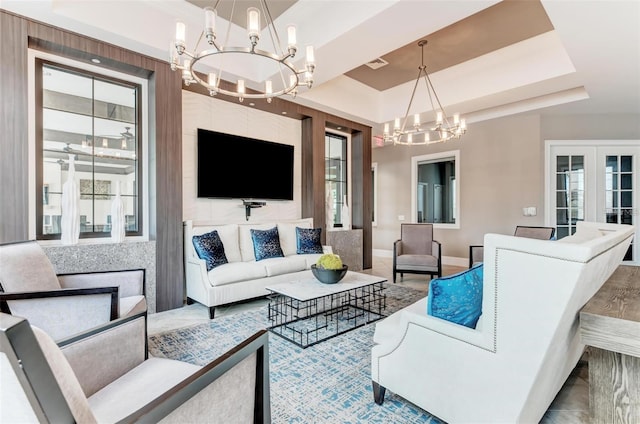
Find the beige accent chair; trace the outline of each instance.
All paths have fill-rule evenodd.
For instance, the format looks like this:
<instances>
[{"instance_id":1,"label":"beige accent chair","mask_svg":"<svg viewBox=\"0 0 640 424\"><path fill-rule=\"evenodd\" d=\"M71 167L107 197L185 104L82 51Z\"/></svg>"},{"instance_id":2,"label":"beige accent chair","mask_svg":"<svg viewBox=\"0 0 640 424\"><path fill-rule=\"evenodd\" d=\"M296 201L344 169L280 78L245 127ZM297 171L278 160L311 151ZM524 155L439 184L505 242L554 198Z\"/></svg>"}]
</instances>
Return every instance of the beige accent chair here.
<instances>
[{"instance_id":1,"label":"beige accent chair","mask_svg":"<svg viewBox=\"0 0 640 424\"><path fill-rule=\"evenodd\" d=\"M529 226L517 226L513 236L518 237L523 237L544 240L551 240L555 233L555 228L551 227ZM471 245L469 248L469 268L478 263L483 262L484 250L483 245Z\"/></svg>"},{"instance_id":2,"label":"beige accent chair","mask_svg":"<svg viewBox=\"0 0 640 424\"><path fill-rule=\"evenodd\" d=\"M429 274L433 279L433 275L440 277L442 276L441 256L441 244L437 241L433 240L433 225L421 223L411 224L401 224L401 238L395 241L393 247L393 282L396 283L396 273L400 273L401 279L404 273L421 274Z\"/></svg>"},{"instance_id":3,"label":"beige accent chair","mask_svg":"<svg viewBox=\"0 0 640 424\"><path fill-rule=\"evenodd\" d=\"M57 341L120 317L124 317L147 311L147 305L144 293L145 277L145 269L56 275L54 268L39 244L34 241L0 244L0 311L27 318L34 325L44 330Z\"/></svg>"},{"instance_id":4,"label":"beige accent chair","mask_svg":"<svg viewBox=\"0 0 640 424\"><path fill-rule=\"evenodd\" d=\"M163 422L169 423L270 423L270 416L268 353L268 333L263 329L214 361L202 367L184 362L162 358L147 358L145 315L141 314L116 320L57 345L44 331L29 325L28 320L10 315L0 313L0 367L2 382L0 389L0 403L8 406L2 410L2 422L101 423Z\"/></svg>"}]
</instances>

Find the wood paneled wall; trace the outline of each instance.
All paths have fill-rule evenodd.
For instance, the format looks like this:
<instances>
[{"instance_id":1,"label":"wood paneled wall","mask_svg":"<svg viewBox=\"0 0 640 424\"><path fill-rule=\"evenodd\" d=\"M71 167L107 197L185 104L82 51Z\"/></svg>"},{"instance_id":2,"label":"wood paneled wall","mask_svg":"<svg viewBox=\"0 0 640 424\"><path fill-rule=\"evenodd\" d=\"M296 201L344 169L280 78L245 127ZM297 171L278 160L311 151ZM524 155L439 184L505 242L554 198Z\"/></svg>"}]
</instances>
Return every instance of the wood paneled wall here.
<instances>
[{"instance_id":1,"label":"wood paneled wall","mask_svg":"<svg viewBox=\"0 0 640 424\"><path fill-rule=\"evenodd\" d=\"M26 239L28 232L28 123L27 70L28 64L27 41L27 21L6 13L0 13L0 74L0 242L18 241Z\"/></svg>"},{"instance_id":2,"label":"wood paneled wall","mask_svg":"<svg viewBox=\"0 0 640 424\"><path fill-rule=\"evenodd\" d=\"M326 219L325 197L325 134L326 128L340 126L342 131L351 133L351 150L352 154L350 162L352 178L351 193L352 228L363 230L363 268L367 269L372 267L372 226L371 215L373 206L371 200L372 181L371 174L371 148L372 132L371 127L308 108L300 106L298 112L305 117L302 121L302 152L303 158L302 189L303 193L302 212L303 217L313 217L315 225L325 227Z\"/></svg>"},{"instance_id":3,"label":"wood paneled wall","mask_svg":"<svg viewBox=\"0 0 640 424\"><path fill-rule=\"evenodd\" d=\"M150 215L149 219L150 237L156 241L157 299L157 312L182 306L184 297L182 218L182 124L181 81L179 73L171 71L168 63L115 46L0 10L0 121L2 125L0 133L0 243L28 239L28 111L27 48L31 47L79 60L87 61L94 57L101 58L102 66L149 79L149 195ZM287 109L289 117L302 120L302 217L313 217L317 226L325 226L325 187L324 134L327 126L340 125L352 134L352 210L353 228L363 228L363 266L368 269L372 266L371 195L371 127L279 99L267 106Z\"/></svg>"},{"instance_id":4,"label":"wood paneled wall","mask_svg":"<svg viewBox=\"0 0 640 424\"><path fill-rule=\"evenodd\" d=\"M27 46L82 61L97 57L101 59L101 66L134 75L149 78L149 115L150 119L149 138L150 153L148 174L150 185L150 237L156 241L156 296L157 312L182 306L184 295L182 221L181 79L179 74L172 72L167 63L115 46L0 10L0 64L0 118L2 122L0 139L0 243L28 239L28 111Z\"/></svg>"}]
</instances>

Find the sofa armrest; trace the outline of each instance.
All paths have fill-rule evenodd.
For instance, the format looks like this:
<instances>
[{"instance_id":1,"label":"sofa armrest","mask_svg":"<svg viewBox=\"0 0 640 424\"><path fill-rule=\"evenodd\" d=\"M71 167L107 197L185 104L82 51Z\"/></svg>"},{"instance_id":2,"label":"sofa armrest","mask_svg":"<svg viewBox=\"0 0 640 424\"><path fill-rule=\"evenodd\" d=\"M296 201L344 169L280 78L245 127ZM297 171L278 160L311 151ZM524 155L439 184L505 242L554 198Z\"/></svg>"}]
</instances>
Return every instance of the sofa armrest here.
<instances>
[{"instance_id":1,"label":"sofa armrest","mask_svg":"<svg viewBox=\"0 0 640 424\"><path fill-rule=\"evenodd\" d=\"M125 270L98 272L63 274L58 274L58 280L63 288L83 288L109 286L119 286L119 298L145 294L145 281L146 277L144 269L135 269L133 270Z\"/></svg>"},{"instance_id":2,"label":"sofa armrest","mask_svg":"<svg viewBox=\"0 0 640 424\"><path fill-rule=\"evenodd\" d=\"M140 313L129 317L118 319L57 343L73 370L86 396L90 396L140 364L147 358L146 313Z\"/></svg>"},{"instance_id":3,"label":"sofa armrest","mask_svg":"<svg viewBox=\"0 0 640 424\"><path fill-rule=\"evenodd\" d=\"M100 287L98 288L76 289L64 289L48 291L0 293L0 311L28 319L31 324L40 328L48 334L55 340L60 340L115 319L118 315L118 287Z\"/></svg>"},{"instance_id":4,"label":"sofa armrest","mask_svg":"<svg viewBox=\"0 0 640 424\"><path fill-rule=\"evenodd\" d=\"M393 256L396 257L402 255L402 240L399 239L395 241L393 245Z\"/></svg>"},{"instance_id":5,"label":"sofa armrest","mask_svg":"<svg viewBox=\"0 0 640 424\"><path fill-rule=\"evenodd\" d=\"M208 416L224 417L225 422L238 422L271 423L270 407L268 331L261 330L214 361L206 365L199 371L187 378L167 392L126 418L121 422L159 422L164 419L169 422L201 422L203 412ZM244 384L237 384L240 380Z\"/></svg>"}]
</instances>

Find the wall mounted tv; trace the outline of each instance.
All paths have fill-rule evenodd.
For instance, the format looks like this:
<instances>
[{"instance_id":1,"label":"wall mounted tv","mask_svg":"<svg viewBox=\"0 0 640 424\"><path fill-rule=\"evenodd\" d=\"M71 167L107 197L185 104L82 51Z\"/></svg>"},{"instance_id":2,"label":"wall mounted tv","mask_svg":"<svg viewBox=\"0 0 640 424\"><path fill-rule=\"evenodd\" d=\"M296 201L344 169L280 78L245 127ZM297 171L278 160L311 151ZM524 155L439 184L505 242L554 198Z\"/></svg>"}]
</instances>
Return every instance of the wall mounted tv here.
<instances>
[{"instance_id":1,"label":"wall mounted tv","mask_svg":"<svg viewBox=\"0 0 640 424\"><path fill-rule=\"evenodd\" d=\"M197 197L202 198L224 198L282 200L293 200L294 147L290 145L260 140L202 129L198 129L197 138Z\"/></svg>"}]
</instances>

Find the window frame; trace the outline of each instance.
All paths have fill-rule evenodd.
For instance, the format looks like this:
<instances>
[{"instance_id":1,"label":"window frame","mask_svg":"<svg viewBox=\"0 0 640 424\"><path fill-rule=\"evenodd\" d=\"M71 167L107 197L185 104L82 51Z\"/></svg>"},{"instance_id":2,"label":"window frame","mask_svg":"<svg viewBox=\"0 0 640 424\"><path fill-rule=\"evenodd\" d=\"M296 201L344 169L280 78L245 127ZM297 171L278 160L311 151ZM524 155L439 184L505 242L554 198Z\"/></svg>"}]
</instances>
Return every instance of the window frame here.
<instances>
[{"instance_id":1,"label":"window frame","mask_svg":"<svg viewBox=\"0 0 640 424\"><path fill-rule=\"evenodd\" d=\"M344 185L344 191L343 196L346 196L348 206L351 207L350 188L350 165L349 161L350 155L350 135L345 133L334 131L325 130L325 188L330 184L339 182ZM327 153L326 148L327 138L331 137L344 140L343 148L342 151L344 155L344 181L338 180L331 180L327 178L326 169ZM332 228L347 228L342 221L342 207L344 203L343 198L336 198L333 207L335 212L334 217L340 217L340 221L339 223L334 219Z\"/></svg>"},{"instance_id":2,"label":"window frame","mask_svg":"<svg viewBox=\"0 0 640 424\"><path fill-rule=\"evenodd\" d=\"M417 187L418 167L421 162L437 162L454 159L455 163L455 177L456 181L455 194L455 211L454 215L455 223L432 223L433 227L439 229L461 229L460 196L461 189L460 162L460 150L455 150L451 151L446 151L430 154L411 157L411 222L417 222Z\"/></svg>"},{"instance_id":3,"label":"window frame","mask_svg":"<svg viewBox=\"0 0 640 424\"><path fill-rule=\"evenodd\" d=\"M60 242L61 234L44 234L43 221L44 217L43 206L43 158L43 89L41 76L42 66L46 64L84 76L111 83L132 87L136 89L136 162L135 208L138 225L136 231L126 231L126 239L147 241L149 232L149 209L148 192L149 182L147 173L148 165L148 147L149 137L148 124L149 92L147 79L92 65L38 50L29 49L29 138L30 142L29 167L30 192L29 213L29 237L45 244L56 244ZM110 232L82 232L79 243L108 241L111 236Z\"/></svg>"}]
</instances>

